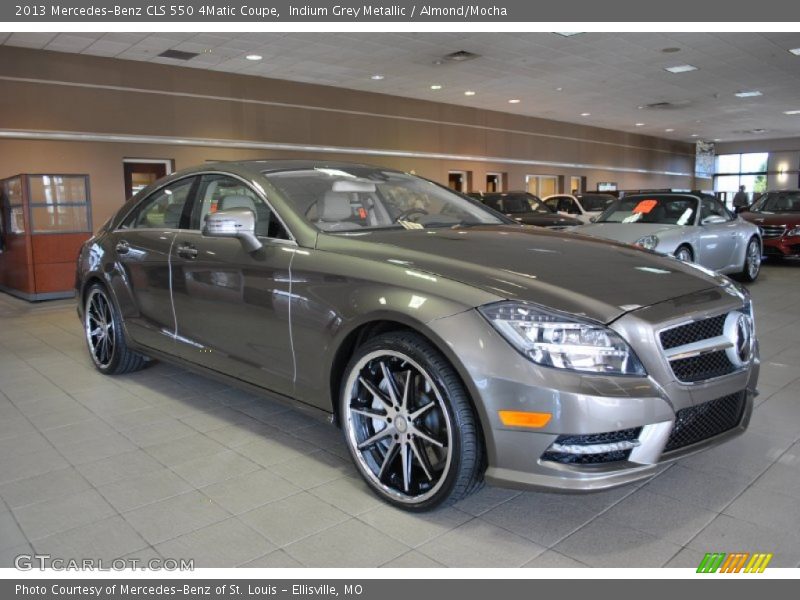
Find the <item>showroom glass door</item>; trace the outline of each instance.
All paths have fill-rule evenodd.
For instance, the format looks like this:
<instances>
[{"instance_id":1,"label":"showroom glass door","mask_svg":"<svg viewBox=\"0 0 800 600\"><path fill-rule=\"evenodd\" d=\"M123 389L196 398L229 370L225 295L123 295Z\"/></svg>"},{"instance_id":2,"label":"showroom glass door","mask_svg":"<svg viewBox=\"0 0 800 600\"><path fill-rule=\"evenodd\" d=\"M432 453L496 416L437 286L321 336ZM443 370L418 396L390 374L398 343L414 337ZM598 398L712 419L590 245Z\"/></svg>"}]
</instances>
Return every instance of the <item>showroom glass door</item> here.
<instances>
[{"instance_id":1,"label":"showroom glass door","mask_svg":"<svg viewBox=\"0 0 800 600\"><path fill-rule=\"evenodd\" d=\"M526 190L530 193L539 197L542 198L558 193L558 176L542 175L526 175Z\"/></svg>"},{"instance_id":2,"label":"showroom glass door","mask_svg":"<svg viewBox=\"0 0 800 600\"><path fill-rule=\"evenodd\" d=\"M177 351L182 358L282 394L292 394L294 365L290 339L289 317L291 300L289 269L292 254L285 251L289 246L285 240L269 238L280 225L262 199L242 181L223 175L204 175L201 179L191 217L190 228L177 233L172 252L173 299L177 329ZM238 239L203 236L200 229L207 213L233 208L250 208L257 216L256 234L264 247L249 253Z\"/></svg>"}]
</instances>

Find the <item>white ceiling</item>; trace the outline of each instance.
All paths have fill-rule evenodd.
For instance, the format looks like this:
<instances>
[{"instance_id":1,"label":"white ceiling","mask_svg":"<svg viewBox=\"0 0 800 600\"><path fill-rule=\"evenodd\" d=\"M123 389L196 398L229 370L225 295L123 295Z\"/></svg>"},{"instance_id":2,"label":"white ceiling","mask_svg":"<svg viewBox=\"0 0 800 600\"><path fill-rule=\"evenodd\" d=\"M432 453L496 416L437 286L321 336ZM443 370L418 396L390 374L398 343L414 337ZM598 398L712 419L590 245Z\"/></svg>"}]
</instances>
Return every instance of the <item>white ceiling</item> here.
<instances>
[{"instance_id":1,"label":"white ceiling","mask_svg":"<svg viewBox=\"0 0 800 600\"><path fill-rule=\"evenodd\" d=\"M800 47L800 33L587 33L566 37L551 33L161 33L78 33L0 33L0 44L119 58L350 88L592 125L687 141L698 138L727 141L800 136L800 115L786 116L783 111L800 109L800 58L787 50ZM433 64L438 58L460 49L480 54L480 58L462 63ZM201 53L187 62L156 56L167 48ZM662 101L687 104L680 108L643 110L640 106ZM688 63L699 70L680 74L669 73L663 68ZM735 92L758 89L764 95L754 98L736 98ZM250 52L264 56L258 63L244 59ZM371 80L373 74L383 74L384 80ZM680 48L678 52L664 53L664 48ZM430 90L432 84L444 86L439 91ZM520 104L508 104L513 97L521 100ZM475 96L464 96L466 90L476 91ZM754 129L765 129L765 133L749 133Z\"/></svg>"}]
</instances>

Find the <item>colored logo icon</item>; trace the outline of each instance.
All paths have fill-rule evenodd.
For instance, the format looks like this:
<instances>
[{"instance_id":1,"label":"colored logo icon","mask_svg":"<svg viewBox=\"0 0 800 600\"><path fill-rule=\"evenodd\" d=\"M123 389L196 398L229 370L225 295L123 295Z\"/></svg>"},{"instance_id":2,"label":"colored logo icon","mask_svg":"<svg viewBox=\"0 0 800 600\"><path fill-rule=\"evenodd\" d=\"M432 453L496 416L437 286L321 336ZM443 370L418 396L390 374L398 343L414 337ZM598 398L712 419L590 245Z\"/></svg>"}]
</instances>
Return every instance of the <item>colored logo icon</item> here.
<instances>
[{"instance_id":1,"label":"colored logo icon","mask_svg":"<svg viewBox=\"0 0 800 600\"><path fill-rule=\"evenodd\" d=\"M698 573L763 573L774 555L771 553L706 553L696 571Z\"/></svg>"}]
</instances>

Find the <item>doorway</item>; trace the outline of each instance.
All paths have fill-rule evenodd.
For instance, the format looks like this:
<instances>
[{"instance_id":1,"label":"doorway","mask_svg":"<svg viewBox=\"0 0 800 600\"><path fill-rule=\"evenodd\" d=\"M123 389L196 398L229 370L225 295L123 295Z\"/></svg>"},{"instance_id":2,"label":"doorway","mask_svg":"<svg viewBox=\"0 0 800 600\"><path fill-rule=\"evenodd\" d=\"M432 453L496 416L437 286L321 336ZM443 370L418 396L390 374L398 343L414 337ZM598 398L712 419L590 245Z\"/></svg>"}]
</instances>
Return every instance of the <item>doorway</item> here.
<instances>
[{"instance_id":1,"label":"doorway","mask_svg":"<svg viewBox=\"0 0 800 600\"><path fill-rule=\"evenodd\" d=\"M574 195L579 194L584 191L585 185L584 178L579 176L571 176L569 179L570 182L569 189L564 191Z\"/></svg>"},{"instance_id":2,"label":"doorway","mask_svg":"<svg viewBox=\"0 0 800 600\"><path fill-rule=\"evenodd\" d=\"M526 190L530 193L541 198L543 198L558 193L557 189L558 183L558 177L549 175L526 175Z\"/></svg>"},{"instance_id":3,"label":"doorway","mask_svg":"<svg viewBox=\"0 0 800 600\"><path fill-rule=\"evenodd\" d=\"M129 199L139 191L163 177L173 172L174 168L174 161L170 159L123 159L124 180L125 190L125 199Z\"/></svg>"},{"instance_id":4,"label":"doorway","mask_svg":"<svg viewBox=\"0 0 800 600\"><path fill-rule=\"evenodd\" d=\"M485 191L488 193L502 192L505 191L505 173L486 173L486 182Z\"/></svg>"},{"instance_id":5,"label":"doorway","mask_svg":"<svg viewBox=\"0 0 800 600\"><path fill-rule=\"evenodd\" d=\"M471 173L466 171L450 171L448 174L448 187L460 193L467 193L470 189L470 177Z\"/></svg>"}]
</instances>

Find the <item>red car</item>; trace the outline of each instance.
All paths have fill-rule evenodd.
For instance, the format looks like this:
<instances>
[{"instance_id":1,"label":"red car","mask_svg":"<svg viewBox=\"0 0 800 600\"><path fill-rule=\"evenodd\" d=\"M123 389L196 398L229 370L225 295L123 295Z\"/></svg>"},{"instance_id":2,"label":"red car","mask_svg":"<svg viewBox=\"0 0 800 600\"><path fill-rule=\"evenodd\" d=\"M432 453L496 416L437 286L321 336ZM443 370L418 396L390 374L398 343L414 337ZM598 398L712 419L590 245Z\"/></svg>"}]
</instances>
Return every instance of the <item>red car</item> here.
<instances>
[{"instance_id":1,"label":"red car","mask_svg":"<svg viewBox=\"0 0 800 600\"><path fill-rule=\"evenodd\" d=\"M763 250L766 255L779 257L790 256L800 256L800 191L796 190L768 192L764 194L740 216L757 225L761 229L763 241Z\"/></svg>"}]
</instances>

